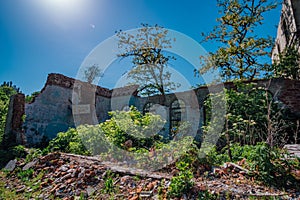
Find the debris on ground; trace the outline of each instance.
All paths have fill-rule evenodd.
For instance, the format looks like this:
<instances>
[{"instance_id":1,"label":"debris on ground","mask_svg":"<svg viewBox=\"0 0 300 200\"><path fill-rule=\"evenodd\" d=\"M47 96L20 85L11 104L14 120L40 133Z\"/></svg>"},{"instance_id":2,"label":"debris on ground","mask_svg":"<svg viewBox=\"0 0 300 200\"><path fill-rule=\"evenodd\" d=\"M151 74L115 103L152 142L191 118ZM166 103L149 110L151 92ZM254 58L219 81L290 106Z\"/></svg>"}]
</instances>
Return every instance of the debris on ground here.
<instances>
[{"instance_id":1,"label":"debris on ground","mask_svg":"<svg viewBox=\"0 0 300 200\"><path fill-rule=\"evenodd\" d=\"M7 166L6 177L1 171L0 181L5 182L5 188L16 192L17 194L30 193L32 198L43 199L64 199L64 200L80 198L89 199L157 199L166 199L168 188L175 173L172 173L173 169L152 172L123 167L116 166L115 163L101 162L98 158L61 153L55 152L26 163L22 160L15 160L10 162ZM249 174L248 170L235 163L225 163L224 166L212 168L212 170L194 178L194 185L188 194L184 194L182 198L189 199L198 199L201 192L208 192L212 194L218 194L220 198L230 196L231 199L246 199L258 197L277 197L281 199L294 199L299 198L299 191L281 191L277 189L264 186L257 184ZM25 172L32 170L31 179L36 181L32 186L23 180Z\"/></svg>"}]
</instances>

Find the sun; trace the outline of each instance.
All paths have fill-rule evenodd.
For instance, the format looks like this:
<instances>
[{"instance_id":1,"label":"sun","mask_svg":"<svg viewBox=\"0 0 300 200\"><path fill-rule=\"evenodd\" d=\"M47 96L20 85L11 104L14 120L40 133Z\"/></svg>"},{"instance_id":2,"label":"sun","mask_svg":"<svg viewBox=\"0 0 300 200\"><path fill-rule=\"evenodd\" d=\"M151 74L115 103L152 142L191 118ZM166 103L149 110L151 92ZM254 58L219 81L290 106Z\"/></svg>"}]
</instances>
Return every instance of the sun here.
<instances>
[{"instance_id":1,"label":"sun","mask_svg":"<svg viewBox=\"0 0 300 200\"><path fill-rule=\"evenodd\" d=\"M47 7L52 10L70 12L75 11L79 9L83 6L84 1L82 0L43 0L43 2L45 5Z\"/></svg>"},{"instance_id":2,"label":"sun","mask_svg":"<svg viewBox=\"0 0 300 200\"><path fill-rule=\"evenodd\" d=\"M43 1L38 1L40 5L40 9L41 7L49 17L57 22L62 23L64 23L74 21L76 22L79 19L81 19L85 17L88 12L89 8L89 1L83 0L41 0Z\"/></svg>"}]
</instances>

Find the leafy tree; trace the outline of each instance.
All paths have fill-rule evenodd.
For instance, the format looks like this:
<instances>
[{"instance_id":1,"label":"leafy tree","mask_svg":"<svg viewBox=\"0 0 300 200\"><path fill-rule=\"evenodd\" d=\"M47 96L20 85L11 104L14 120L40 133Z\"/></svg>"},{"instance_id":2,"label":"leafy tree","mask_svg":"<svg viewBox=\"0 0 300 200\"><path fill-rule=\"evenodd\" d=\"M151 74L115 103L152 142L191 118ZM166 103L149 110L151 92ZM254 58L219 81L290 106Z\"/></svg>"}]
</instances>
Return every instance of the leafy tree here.
<instances>
[{"instance_id":1,"label":"leafy tree","mask_svg":"<svg viewBox=\"0 0 300 200\"><path fill-rule=\"evenodd\" d=\"M273 66L272 67L274 71L274 76L276 77L280 77L297 80L300 80L300 66L299 68L300 60L300 55L298 49L296 45L292 45L287 47L286 48L283 52L278 55L278 60L274 62Z\"/></svg>"},{"instance_id":2,"label":"leafy tree","mask_svg":"<svg viewBox=\"0 0 300 200\"><path fill-rule=\"evenodd\" d=\"M89 67L84 71L84 78L88 83L92 84L97 77L101 75L101 71L99 67L97 65L93 65Z\"/></svg>"},{"instance_id":3,"label":"leafy tree","mask_svg":"<svg viewBox=\"0 0 300 200\"><path fill-rule=\"evenodd\" d=\"M6 87L14 89L17 93L21 93L21 92L20 88L15 85L13 85L12 81L6 82L5 80L1 85L1 87L7 86Z\"/></svg>"},{"instance_id":4,"label":"leafy tree","mask_svg":"<svg viewBox=\"0 0 300 200\"><path fill-rule=\"evenodd\" d=\"M229 80L238 79L244 80L249 79L251 80L260 76L260 73L265 71L268 69L268 65L264 60L269 58L268 49L272 47L272 37L263 37L259 36L254 33L256 27L262 25L264 18L264 14L277 6L274 2L269 3L265 0L217 0L218 7L221 9L219 11L222 16L217 19L218 24L208 35L202 34L203 38L204 36L203 42L212 40L220 43L219 49L215 52L211 52L206 56L201 56L201 61L203 64L203 68L199 69L199 73L205 73L212 69L220 69L223 79L227 81Z\"/></svg>"},{"instance_id":5,"label":"leafy tree","mask_svg":"<svg viewBox=\"0 0 300 200\"><path fill-rule=\"evenodd\" d=\"M171 81L171 73L167 69L168 63L170 59L175 60L175 57L163 54L164 49L172 48L171 43L176 40L168 37L168 30L164 29L164 28L157 25L153 26L150 26L146 24L142 24L142 28L138 29L137 33L132 33L120 31L117 34L119 41L119 48L121 49L121 53L118 56L121 58L125 58L127 57L132 58L133 68L128 74L128 78L134 79L135 83L140 85L139 91L140 91L142 95L150 95L159 94L163 96L163 102L165 99L165 94L171 90L174 90L180 86Z\"/></svg>"}]
</instances>

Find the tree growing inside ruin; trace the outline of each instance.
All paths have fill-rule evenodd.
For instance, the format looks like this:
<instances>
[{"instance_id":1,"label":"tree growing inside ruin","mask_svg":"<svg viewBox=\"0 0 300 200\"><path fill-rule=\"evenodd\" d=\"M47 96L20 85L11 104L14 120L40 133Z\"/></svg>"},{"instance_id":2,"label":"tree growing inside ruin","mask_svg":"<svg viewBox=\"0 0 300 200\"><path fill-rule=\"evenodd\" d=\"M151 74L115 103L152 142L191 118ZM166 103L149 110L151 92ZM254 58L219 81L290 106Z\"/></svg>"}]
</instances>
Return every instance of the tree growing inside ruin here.
<instances>
[{"instance_id":1,"label":"tree growing inside ruin","mask_svg":"<svg viewBox=\"0 0 300 200\"><path fill-rule=\"evenodd\" d=\"M273 43L271 37L266 37L260 36L255 33L256 27L263 25L264 14L277 6L277 3L264 0L217 0L217 4L219 8L219 12L221 15L217 20L218 23L209 34L201 34L204 38L202 42L212 41L220 43L220 45L217 51L213 52L209 52L208 56L204 56L200 57L203 67L198 71L200 74L205 73L212 69L220 69L222 77L225 81L237 79L244 80L251 80L258 77L261 77L263 72L265 72L269 69L269 65L266 59L269 59L269 51Z\"/></svg>"},{"instance_id":2,"label":"tree growing inside ruin","mask_svg":"<svg viewBox=\"0 0 300 200\"><path fill-rule=\"evenodd\" d=\"M84 78L88 83L92 84L97 77L101 76L101 72L102 73L100 69L97 65L93 65L91 66L86 68L84 72Z\"/></svg>"},{"instance_id":3,"label":"tree growing inside ruin","mask_svg":"<svg viewBox=\"0 0 300 200\"><path fill-rule=\"evenodd\" d=\"M153 26L146 24L142 24L142 27L135 32L127 32L121 31L117 32L117 34L119 41L120 54L117 55L121 58L130 58L133 65L129 73L128 71L127 77L133 80L134 84L138 84L140 86L139 89L140 94L148 96L156 94L162 95L162 96L165 101L165 94L170 91L176 89L180 85L171 81L171 74L168 70L168 64L170 60L175 60L174 56L164 54L164 50L172 48L172 43L176 40L173 38L168 38L168 31L164 28L157 25Z\"/></svg>"}]
</instances>

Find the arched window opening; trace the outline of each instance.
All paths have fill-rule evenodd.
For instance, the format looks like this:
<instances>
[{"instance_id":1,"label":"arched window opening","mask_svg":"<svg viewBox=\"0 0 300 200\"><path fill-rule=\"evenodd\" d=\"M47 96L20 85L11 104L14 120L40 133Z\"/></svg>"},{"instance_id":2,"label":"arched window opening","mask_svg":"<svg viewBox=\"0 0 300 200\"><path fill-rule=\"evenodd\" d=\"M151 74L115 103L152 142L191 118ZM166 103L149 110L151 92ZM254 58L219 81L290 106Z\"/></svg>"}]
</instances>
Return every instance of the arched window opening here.
<instances>
[{"instance_id":1,"label":"arched window opening","mask_svg":"<svg viewBox=\"0 0 300 200\"><path fill-rule=\"evenodd\" d=\"M186 120L186 107L184 101L180 100L176 100L171 104L170 113L170 128L171 132L176 132L177 127L181 124L179 123Z\"/></svg>"},{"instance_id":2,"label":"arched window opening","mask_svg":"<svg viewBox=\"0 0 300 200\"><path fill-rule=\"evenodd\" d=\"M210 100L208 95L203 101L202 110L202 117L203 117L202 121L204 126L207 126L209 121L211 120L211 110L209 106L206 104L209 104Z\"/></svg>"}]
</instances>

